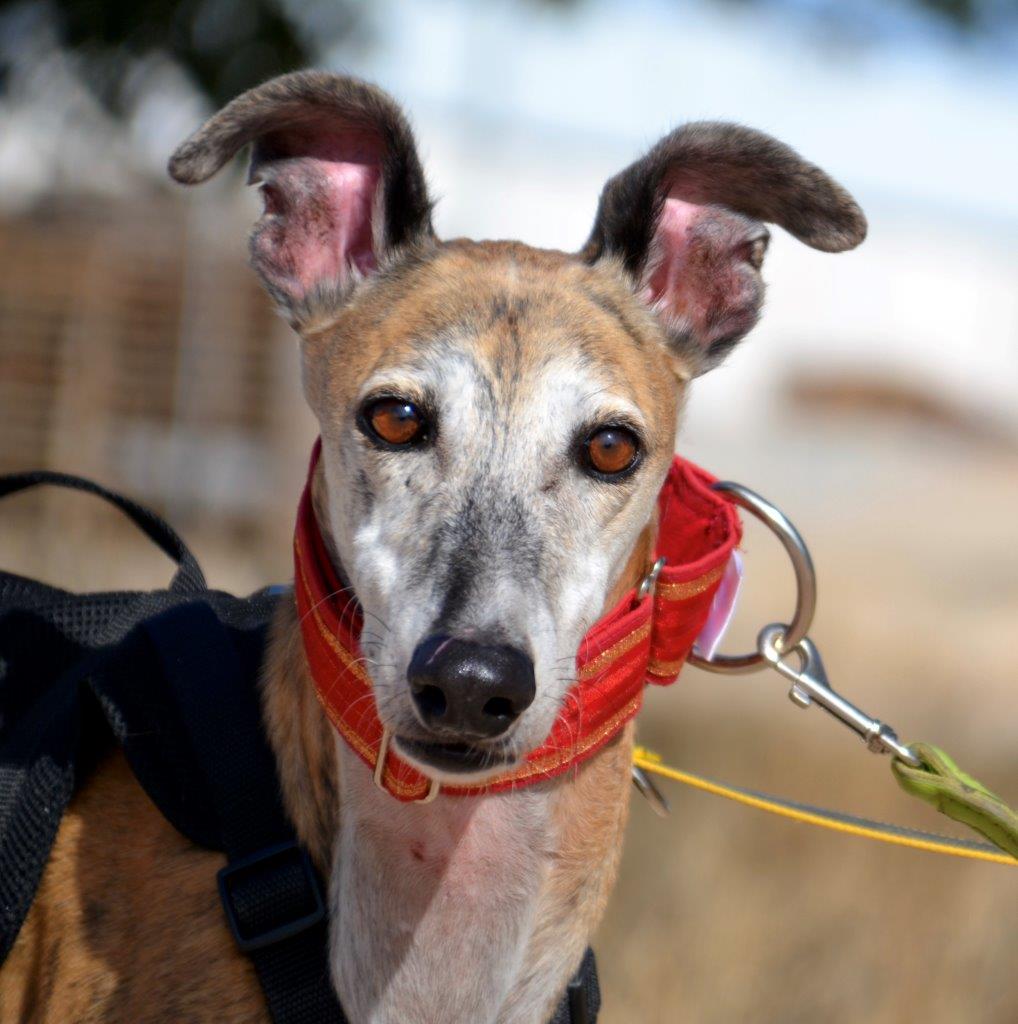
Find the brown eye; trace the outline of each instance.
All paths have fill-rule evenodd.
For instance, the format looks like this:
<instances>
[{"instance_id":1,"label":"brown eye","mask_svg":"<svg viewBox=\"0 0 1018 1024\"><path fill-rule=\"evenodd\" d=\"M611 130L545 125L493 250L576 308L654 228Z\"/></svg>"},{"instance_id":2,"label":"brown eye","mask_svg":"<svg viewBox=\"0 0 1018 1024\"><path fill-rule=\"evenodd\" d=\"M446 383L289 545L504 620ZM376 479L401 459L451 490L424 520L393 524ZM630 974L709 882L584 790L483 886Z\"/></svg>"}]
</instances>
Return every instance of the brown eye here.
<instances>
[{"instance_id":1,"label":"brown eye","mask_svg":"<svg viewBox=\"0 0 1018 1024\"><path fill-rule=\"evenodd\" d=\"M365 410L363 416L371 432L379 439L392 446L407 446L424 439L426 427L426 422L416 406L407 400L398 398L383 398L370 403Z\"/></svg>"},{"instance_id":2,"label":"brown eye","mask_svg":"<svg viewBox=\"0 0 1018 1024\"><path fill-rule=\"evenodd\" d=\"M585 446L585 457L590 467L597 473L607 476L615 476L633 467L639 455L639 444L637 438L633 432L623 427L607 427L599 430L589 437Z\"/></svg>"}]
</instances>

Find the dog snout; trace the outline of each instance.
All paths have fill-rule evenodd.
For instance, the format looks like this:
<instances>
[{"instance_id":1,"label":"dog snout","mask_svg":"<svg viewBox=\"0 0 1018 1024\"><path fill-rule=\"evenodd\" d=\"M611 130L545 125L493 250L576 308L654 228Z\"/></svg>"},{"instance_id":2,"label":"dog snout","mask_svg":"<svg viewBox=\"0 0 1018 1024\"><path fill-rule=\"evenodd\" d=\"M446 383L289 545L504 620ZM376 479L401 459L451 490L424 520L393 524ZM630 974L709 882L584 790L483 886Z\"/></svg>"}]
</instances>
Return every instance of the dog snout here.
<instances>
[{"instance_id":1,"label":"dog snout","mask_svg":"<svg viewBox=\"0 0 1018 1024\"><path fill-rule=\"evenodd\" d=\"M536 689L533 661L525 652L511 646L487 644L438 635L425 640L415 649L407 674L415 706L425 724L436 731L466 739L489 739L503 734L534 700Z\"/></svg>"}]
</instances>

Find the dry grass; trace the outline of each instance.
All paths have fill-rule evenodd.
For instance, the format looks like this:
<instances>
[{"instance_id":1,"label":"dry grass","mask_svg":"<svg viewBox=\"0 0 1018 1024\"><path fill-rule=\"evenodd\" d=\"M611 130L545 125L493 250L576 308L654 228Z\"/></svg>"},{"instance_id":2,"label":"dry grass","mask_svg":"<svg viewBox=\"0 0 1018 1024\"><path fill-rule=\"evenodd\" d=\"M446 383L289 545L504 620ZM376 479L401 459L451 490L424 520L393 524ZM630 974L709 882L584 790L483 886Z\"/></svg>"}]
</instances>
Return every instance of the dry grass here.
<instances>
[{"instance_id":1,"label":"dry grass","mask_svg":"<svg viewBox=\"0 0 1018 1024\"><path fill-rule=\"evenodd\" d=\"M665 823L635 800L621 880L597 944L606 999L603 1024L774 1024L800 1021L949 1024L1014 1024L1018 1016L1018 874L1006 868L882 846L777 819L666 783L675 811ZM1018 610L1018 466L1012 456L944 435L848 422L801 431L776 428L739 445L691 440L688 454L717 472L743 480L779 501L809 538L820 574L820 610L814 634L836 687L910 736L941 742L990 787L1018 802L1015 621ZM896 790L887 765L818 711L795 711L776 675L721 678L688 670L673 690L652 692L642 720L640 738L674 763L722 779L883 819L937 829L949 826ZM110 520L83 533L74 526L82 498L68 498L64 509L37 520L4 508L0 565L83 588L160 585L167 577L166 562ZM284 518L248 541L220 534L211 523L188 533L214 585L240 593L288 575L290 522ZM752 528L746 538L748 589L731 644L746 645L759 625L784 614L792 592L776 544Z\"/></svg>"}]
</instances>

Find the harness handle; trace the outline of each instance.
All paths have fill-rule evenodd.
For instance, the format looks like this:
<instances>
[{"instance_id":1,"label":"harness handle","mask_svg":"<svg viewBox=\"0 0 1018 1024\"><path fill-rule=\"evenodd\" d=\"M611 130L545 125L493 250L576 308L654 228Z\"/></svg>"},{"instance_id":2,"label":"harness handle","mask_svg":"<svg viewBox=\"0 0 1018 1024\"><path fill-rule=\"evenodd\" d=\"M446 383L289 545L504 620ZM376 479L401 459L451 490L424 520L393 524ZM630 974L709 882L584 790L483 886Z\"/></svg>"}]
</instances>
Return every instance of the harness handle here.
<instances>
[{"instance_id":1,"label":"harness handle","mask_svg":"<svg viewBox=\"0 0 1018 1024\"><path fill-rule=\"evenodd\" d=\"M0 476L0 499L39 485L54 485L93 494L111 504L122 512L179 567L170 582L170 591L187 593L207 591L206 580L197 560L181 538L160 516L135 501L82 477L49 470L34 470Z\"/></svg>"}]
</instances>

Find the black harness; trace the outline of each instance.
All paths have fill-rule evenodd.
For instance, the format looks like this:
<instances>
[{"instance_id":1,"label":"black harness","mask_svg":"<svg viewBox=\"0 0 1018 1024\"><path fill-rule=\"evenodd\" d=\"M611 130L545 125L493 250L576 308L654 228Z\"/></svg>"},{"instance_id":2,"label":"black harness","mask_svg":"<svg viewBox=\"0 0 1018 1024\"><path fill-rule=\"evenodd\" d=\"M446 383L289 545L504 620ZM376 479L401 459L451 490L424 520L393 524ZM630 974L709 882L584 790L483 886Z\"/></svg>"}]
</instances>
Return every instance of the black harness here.
<instances>
[{"instance_id":1,"label":"black harness","mask_svg":"<svg viewBox=\"0 0 1018 1024\"><path fill-rule=\"evenodd\" d=\"M251 958L275 1024L347 1024L330 982L327 961L327 912L323 885L283 810L274 759L263 731L257 684L269 620L283 587L268 587L244 599L208 589L201 567L178 535L158 516L136 503L79 477L40 471L0 477L0 498L45 483L91 492L120 508L178 567L168 590L75 594L0 571L0 965L7 956L30 907L63 814L75 790L111 742L119 743L139 783L170 823L194 844L226 853L227 865L217 875L225 917L239 948ZM589 949L550 1024L595 1024L601 999L593 953Z\"/></svg>"}]
</instances>

